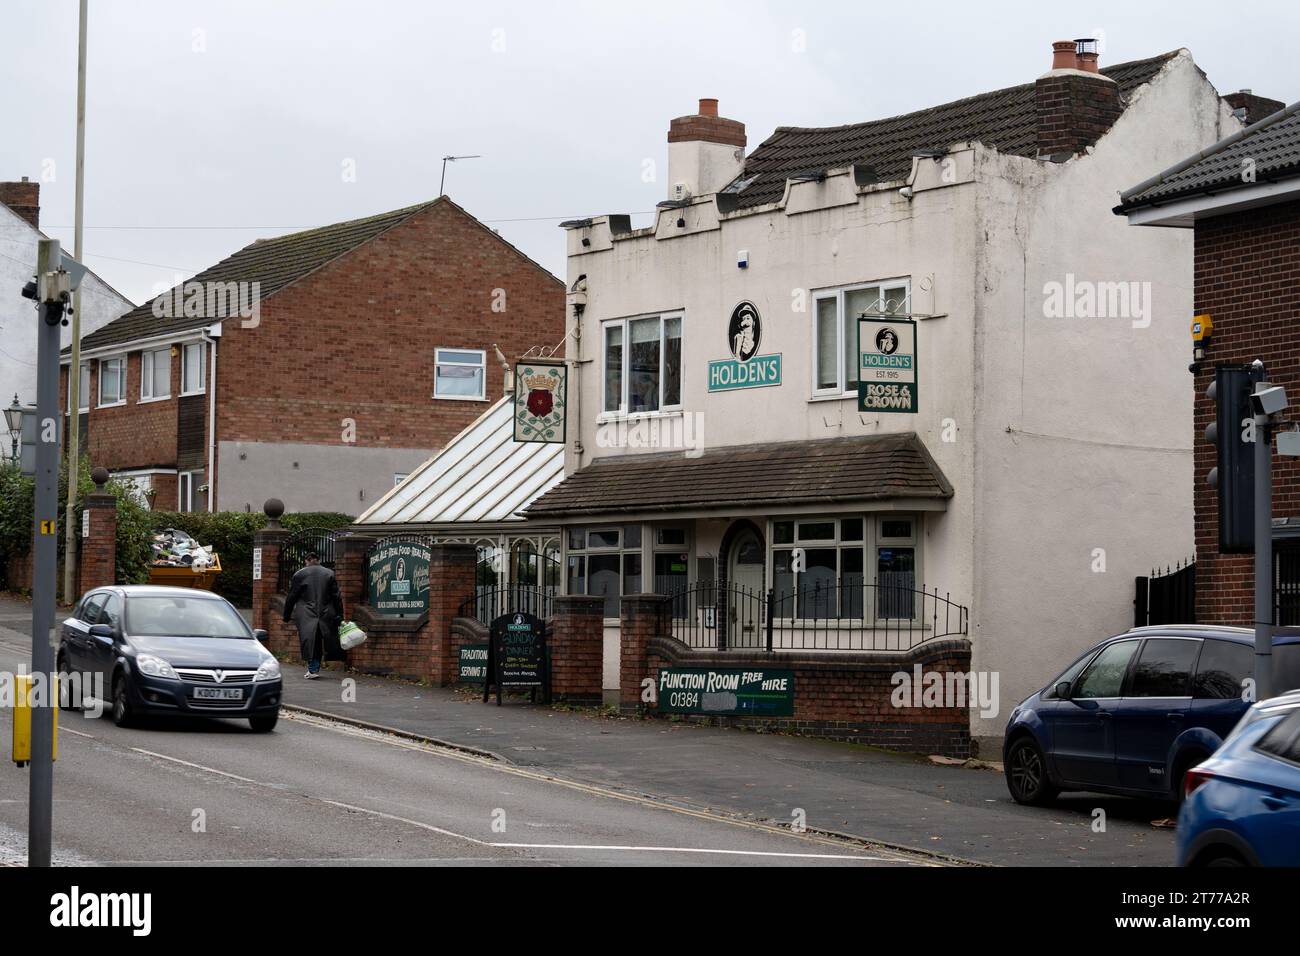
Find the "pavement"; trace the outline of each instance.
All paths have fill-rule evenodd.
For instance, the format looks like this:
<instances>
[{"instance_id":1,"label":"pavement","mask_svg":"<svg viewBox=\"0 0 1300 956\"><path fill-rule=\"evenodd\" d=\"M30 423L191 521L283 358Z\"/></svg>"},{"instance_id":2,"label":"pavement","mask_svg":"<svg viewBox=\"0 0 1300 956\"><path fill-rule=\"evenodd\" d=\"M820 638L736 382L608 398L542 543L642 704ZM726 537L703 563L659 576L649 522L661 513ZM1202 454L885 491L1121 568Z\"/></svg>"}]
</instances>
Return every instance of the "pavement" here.
<instances>
[{"instance_id":1,"label":"pavement","mask_svg":"<svg viewBox=\"0 0 1300 956\"><path fill-rule=\"evenodd\" d=\"M923 854L934 860L999 865L1167 866L1173 863L1173 832L1151 824L1172 814L1169 804L1092 794L1065 794L1050 808L1024 808L1011 801L1001 774L990 770L936 765L923 755L902 755L856 745L655 719L623 718L597 710L553 708L508 698L501 708L470 691L438 688L327 669L319 681L305 681L301 665L283 664L286 707L304 720L328 719L383 732L380 736L413 743L437 742L441 751L561 783L693 812L788 828L793 821L805 821L812 832L850 836L876 847ZM25 607L0 597L0 628L21 628Z\"/></svg>"}]
</instances>

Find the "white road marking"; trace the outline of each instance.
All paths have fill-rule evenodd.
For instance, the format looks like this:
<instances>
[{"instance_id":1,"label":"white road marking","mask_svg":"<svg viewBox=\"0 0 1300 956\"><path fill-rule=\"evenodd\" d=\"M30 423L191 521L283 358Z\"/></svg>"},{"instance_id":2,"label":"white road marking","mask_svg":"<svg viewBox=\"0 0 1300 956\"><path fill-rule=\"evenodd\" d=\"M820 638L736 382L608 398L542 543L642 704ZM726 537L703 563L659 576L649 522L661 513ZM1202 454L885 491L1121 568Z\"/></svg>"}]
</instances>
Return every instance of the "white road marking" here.
<instances>
[{"instance_id":1,"label":"white road marking","mask_svg":"<svg viewBox=\"0 0 1300 956\"><path fill-rule=\"evenodd\" d=\"M67 733L90 739L97 739L94 735L72 729L65 726L59 729L59 733Z\"/></svg>"},{"instance_id":2,"label":"white road marking","mask_svg":"<svg viewBox=\"0 0 1300 956\"><path fill-rule=\"evenodd\" d=\"M363 813L428 830L443 835L480 845L506 846L502 844L488 844L483 841L429 824L380 811L322 798L318 798L324 803L351 811Z\"/></svg>"},{"instance_id":3,"label":"white road marking","mask_svg":"<svg viewBox=\"0 0 1300 956\"><path fill-rule=\"evenodd\" d=\"M491 843L490 846L499 848L573 850L640 852L682 853L813 859L894 862L881 857L847 854L826 854L683 847L666 847L623 845L586 845L507 843Z\"/></svg>"},{"instance_id":4,"label":"white road marking","mask_svg":"<svg viewBox=\"0 0 1300 956\"><path fill-rule=\"evenodd\" d=\"M272 785L203 765L178 758L139 748L131 747L132 751L145 755L183 765L195 769L251 784L270 788Z\"/></svg>"}]
</instances>

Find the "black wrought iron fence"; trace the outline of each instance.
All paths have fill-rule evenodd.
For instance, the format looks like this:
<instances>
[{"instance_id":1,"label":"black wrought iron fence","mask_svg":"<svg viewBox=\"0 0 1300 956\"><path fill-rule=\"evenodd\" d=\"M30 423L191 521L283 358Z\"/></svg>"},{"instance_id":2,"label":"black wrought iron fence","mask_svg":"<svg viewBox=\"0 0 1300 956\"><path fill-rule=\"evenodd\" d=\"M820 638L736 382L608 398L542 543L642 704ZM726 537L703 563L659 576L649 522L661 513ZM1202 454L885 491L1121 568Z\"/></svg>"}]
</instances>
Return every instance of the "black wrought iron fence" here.
<instances>
[{"instance_id":1,"label":"black wrought iron fence","mask_svg":"<svg viewBox=\"0 0 1300 956\"><path fill-rule=\"evenodd\" d=\"M1196 561L1192 560L1167 568L1163 575L1154 570L1150 576L1136 577L1134 626L1195 623L1196 583Z\"/></svg>"},{"instance_id":2,"label":"black wrought iron fence","mask_svg":"<svg viewBox=\"0 0 1300 956\"><path fill-rule=\"evenodd\" d=\"M285 543L280 552L278 575L278 592L287 592L292 576L306 564L306 554L313 552L318 554L323 565L332 569L335 565L335 541L348 533L348 529L307 528L294 533Z\"/></svg>"},{"instance_id":3,"label":"black wrought iron fence","mask_svg":"<svg viewBox=\"0 0 1300 956\"><path fill-rule=\"evenodd\" d=\"M869 581L860 577L821 580L794 587L755 589L731 582L697 582L663 598L659 631L697 649L848 651L879 650L906 650L933 639L969 635L969 610L936 589L916 588L910 575L900 574Z\"/></svg>"},{"instance_id":4,"label":"black wrought iron fence","mask_svg":"<svg viewBox=\"0 0 1300 956\"><path fill-rule=\"evenodd\" d=\"M458 615L475 619L485 624L504 614L515 613L529 613L541 618L549 618L552 613L553 598L558 592L558 586L511 585L502 587L478 587L474 596L461 603Z\"/></svg>"}]
</instances>

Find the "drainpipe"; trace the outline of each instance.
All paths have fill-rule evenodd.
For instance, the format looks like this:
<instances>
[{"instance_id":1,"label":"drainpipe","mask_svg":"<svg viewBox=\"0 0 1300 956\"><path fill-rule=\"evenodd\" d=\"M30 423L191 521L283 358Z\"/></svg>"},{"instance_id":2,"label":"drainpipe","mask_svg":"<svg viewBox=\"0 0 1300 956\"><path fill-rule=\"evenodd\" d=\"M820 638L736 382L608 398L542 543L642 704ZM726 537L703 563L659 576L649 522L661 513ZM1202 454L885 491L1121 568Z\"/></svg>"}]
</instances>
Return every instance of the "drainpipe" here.
<instances>
[{"instance_id":1,"label":"drainpipe","mask_svg":"<svg viewBox=\"0 0 1300 956\"><path fill-rule=\"evenodd\" d=\"M210 359L210 366L207 385L209 402L208 441L208 476L207 509L210 514L214 509L216 477L215 438L217 378L217 346L223 329L219 322L204 329L202 333L203 341L208 344Z\"/></svg>"}]
</instances>

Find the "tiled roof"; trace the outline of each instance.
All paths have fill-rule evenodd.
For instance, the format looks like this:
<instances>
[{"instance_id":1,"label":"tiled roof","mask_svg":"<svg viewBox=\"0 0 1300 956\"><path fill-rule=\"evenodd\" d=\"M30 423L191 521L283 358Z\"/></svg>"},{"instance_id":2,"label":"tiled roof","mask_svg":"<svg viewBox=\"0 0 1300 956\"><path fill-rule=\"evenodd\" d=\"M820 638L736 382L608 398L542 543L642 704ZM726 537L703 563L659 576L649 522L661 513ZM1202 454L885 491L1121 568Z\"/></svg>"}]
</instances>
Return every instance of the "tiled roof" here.
<instances>
[{"instance_id":1,"label":"tiled roof","mask_svg":"<svg viewBox=\"0 0 1300 956\"><path fill-rule=\"evenodd\" d=\"M1227 138L1156 177L1154 183L1130 195L1126 194L1116 212L1126 212L1139 207L1157 205L1172 200L1201 194L1222 192L1300 175L1300 103L1296 103L1254 124L1236 136ZM1253 163L1253 179L1242 176L1248 160Z\"/></svg>"},{"instance_id":2,"label":"tiled roof","mask_svg":"<svg viewBox=\"0 0 1300 956\"><path fill-rule=\"evenodd\" d=\"M543 492L557 484L564 475L564 445L556 443L524 443L513 441L513 396L502 397L467 428L388 493L357 520L357 525L438 524L519 520L517 513Z\"/></svg>"},{"instance_id":3,"label":"tiled roof","mask_svg":"<svg viewBox=\"0 0 1300 956\"><path fill-rule=\"evenodd\" d=\"M441 200L436 200L369 217L257 241L191 278L188 282L258 282L262 300ZM155 335L184 331L209 325L222 316L180 317L156 317L151 299L82 339L82 350L112 346Z\"/></svg>"},{"instance_id":4,"label":"tiled roof","mask_svg":"<svg viewBox=\"0 0 1300 956\"><path fill-rule=\"evenodd\" d=\"M856 164L871 166L880 181L903 180L910 171L912 154L922 149L945 148L956 142L977 141L1011 154L1030 157L1036 156L1036 118L1035 85L1030 83L982 94L908 114L857 124L826 128L780 127L746 158L743 173L721 192L734 194L738 208L778 201L782 197L787 177L795 172L819 171ZM1150 81L1178 50L1150 58L1104 68L1101 72L1116 81L1125 102L1136 88Z\"/></svg>"},{"instance_id":5,"label":"tiled roof","mask_svg":"<svg viewBox=\"0 0 1300 956\"><path fill-rule=\"evenodd\" d=\"M706 450L700 457L690 458L681 452L625 455L597 459L536 499L524 512L529 519L622 513L669 512L739 507L777 507L832 502L854 502L898 498L948 498L953 489L915 433L736 446Z\"/></svg>"}]
</instances>

